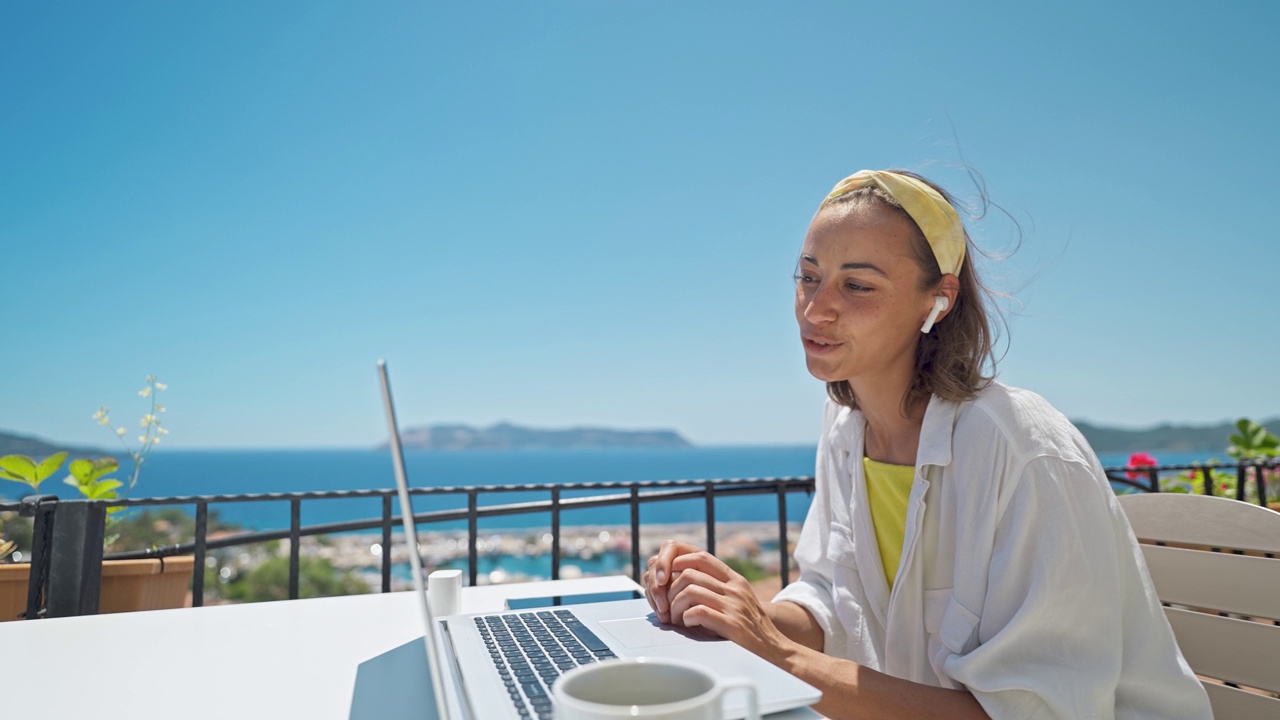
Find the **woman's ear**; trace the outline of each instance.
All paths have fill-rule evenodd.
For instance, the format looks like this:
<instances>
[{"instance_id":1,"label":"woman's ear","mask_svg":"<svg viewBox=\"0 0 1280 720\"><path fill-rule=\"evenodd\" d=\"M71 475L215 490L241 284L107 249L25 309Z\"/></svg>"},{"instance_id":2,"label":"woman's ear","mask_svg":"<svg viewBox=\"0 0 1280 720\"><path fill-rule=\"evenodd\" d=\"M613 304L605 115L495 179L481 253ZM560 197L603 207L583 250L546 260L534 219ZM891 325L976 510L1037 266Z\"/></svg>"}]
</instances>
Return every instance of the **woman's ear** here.
<instances>
[{"instance_id":1,"label":"woman's ear","mask_svg":"<svg viewBox=\"0 0 1280 720\"><path fill-rule=\"evenodd\" d=\"M940 280L937 288L934 293L935 296L940 295L947 298L947 307L938 316L939 321L947 316L955 307L960 288L960 284L957 276L953 274L944 274Z\"/></svg>"},{"instance_id":2,"label":"woman's ear","mask_svg":"<svg viewBox=\"0 0 1280 720\"><path fill-rule=\"evenodd\" d=\"M959 283L955 275L948 274L943 276L938 285L932 293L933 302L928 315L921 328L922 333L929 333L935 324L944 318L955 304L959 289Z\"/></svg>"}]
</instances>

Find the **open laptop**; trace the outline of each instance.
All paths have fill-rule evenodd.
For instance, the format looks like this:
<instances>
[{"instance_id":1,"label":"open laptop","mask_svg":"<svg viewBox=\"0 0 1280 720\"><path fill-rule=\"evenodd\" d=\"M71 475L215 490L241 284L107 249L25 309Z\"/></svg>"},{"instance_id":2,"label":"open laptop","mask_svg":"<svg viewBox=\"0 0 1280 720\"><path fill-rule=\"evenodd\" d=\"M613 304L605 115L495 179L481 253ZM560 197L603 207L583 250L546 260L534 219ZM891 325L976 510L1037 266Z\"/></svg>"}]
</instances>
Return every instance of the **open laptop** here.
<instances>
[{"instance_id":1,"label":"open laptop","mask_svg":"<svg viewBox=\"0 0 1280 720\"><path fill-rule=\"evenodd\" d=\"M426 630L425 641L438 718L452 720L444 689L447 683L458 683L464 712L473 720L551 720L553 713L551 688L559 675L578 666L620 657L670 657L698 663L722 678L748 678L755 683L761 713L773 713L815 703L821 699L820 691L735 644L658 622L645 599L627 600L525 610L434 618L428 601L404 459L385 361L377 363L390 436L390 444L414 587L420 602ZM726 698L725 717L744 718L747 706L733 692ZM438 646L448 658L439 657ZM444 642L436 644L440 633Z\"/></svg>"}]
</instances>

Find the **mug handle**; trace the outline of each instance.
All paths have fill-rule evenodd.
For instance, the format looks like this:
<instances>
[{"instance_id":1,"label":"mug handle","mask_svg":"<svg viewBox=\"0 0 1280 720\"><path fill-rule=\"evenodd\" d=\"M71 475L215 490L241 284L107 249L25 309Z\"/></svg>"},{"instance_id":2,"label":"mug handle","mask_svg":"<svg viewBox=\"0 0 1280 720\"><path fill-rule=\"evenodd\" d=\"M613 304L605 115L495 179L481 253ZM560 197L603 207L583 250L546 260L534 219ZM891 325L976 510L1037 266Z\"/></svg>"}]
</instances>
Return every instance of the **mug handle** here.
<instances>
[{"instance_id":1,"label":"mug handle","mask_svg":"<svg viewBox=\"0 0 1280 720\"><path fill-rule=\"evenodd\" d=\"M721 682L721 692L720 696L721 708L721 717L723 717L723 700L725 695L729 690L738 689L742 689L747 691L748 699L748 707L747 720L761 720L761 716L759 712L757 694L756 688L753 682L745 678L734 678L736 679L725 680Z\"/></svg>"}]
</instances>

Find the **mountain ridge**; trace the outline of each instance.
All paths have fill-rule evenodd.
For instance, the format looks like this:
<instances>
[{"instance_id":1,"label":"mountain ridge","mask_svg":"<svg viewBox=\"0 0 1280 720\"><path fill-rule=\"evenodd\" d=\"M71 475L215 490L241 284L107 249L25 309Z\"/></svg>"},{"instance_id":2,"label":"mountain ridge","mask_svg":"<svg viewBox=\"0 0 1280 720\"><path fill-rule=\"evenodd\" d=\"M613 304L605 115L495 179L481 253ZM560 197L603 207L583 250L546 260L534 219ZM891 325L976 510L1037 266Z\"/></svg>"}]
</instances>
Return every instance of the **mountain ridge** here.
<instances>
[{"instance_id":1,"label":"mountain ridge","mask_svg":"<svg viewBox=\"0 0 1280 720\"><path fill-rule=\"evenodd\" d=\"M461 424L447 424L410 428L401 431L401 442L404 447L414 449L449 450L561 449L614 448L662 448L693 447L691 443L676 431L667 429L643 430L622 430L599 427L580 426L557 429L541 429L517 425L509 422L501 422L485 428ZM388 446L384 443L378 446L384 449Z\"/></svg>"},{"instance_id":2,"label":"mountain ridge","mask_svg":"<svg viewBox=\"0 0 1280 720\"><path fill-rule=\"evenodd\" d=\"M531 428L508 422L500 422L485 429L463 424L447 424L410 428L401 432L404 447L416 449L487 450L530 448L566 449L603 448L664 448L691 447L695 445L673 429L625 430L586 426L552 429ZM1127 428L1104 425L1082 420L1072 420L1097 454L1144 452L1204 452L1225 453L1229 436L1235 432L1234 421L1199 425L1194 424L1164 423L1145 428ZM117 454L98 448L62 445L42 438L0 430L0 455L21 454L39 458L64 450L73 456L101 456ZM1280 432L1280 415L1260 422L1273 432ZM388 444L382 443L377 448L385 449Z\"/></svg>"}]
</instances>

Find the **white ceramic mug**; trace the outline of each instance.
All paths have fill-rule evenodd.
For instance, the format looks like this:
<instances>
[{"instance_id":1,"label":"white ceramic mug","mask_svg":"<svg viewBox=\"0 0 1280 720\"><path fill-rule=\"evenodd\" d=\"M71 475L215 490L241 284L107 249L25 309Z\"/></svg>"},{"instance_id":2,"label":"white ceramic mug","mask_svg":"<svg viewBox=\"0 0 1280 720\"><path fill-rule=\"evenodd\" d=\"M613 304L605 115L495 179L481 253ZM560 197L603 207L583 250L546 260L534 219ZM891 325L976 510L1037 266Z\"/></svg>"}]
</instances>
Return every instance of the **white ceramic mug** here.
<instances>
[{"instance_id":1,"label":"white ceramic mug","mask_svg":"<svg viewBox=\"0 0 1280 720\"><path fill-rule=\"evenodd\" d=\"M741 689L747 691L749 720L760 720L755 686L748 679L719 680L703 666L674 659L641 657L592 663L572 670L559 678L552 689L556 704L555 717L559 720L617 720L621 719L702 720L723 720L722 697L729 689Z\"/></svg>"}]
</instances>

